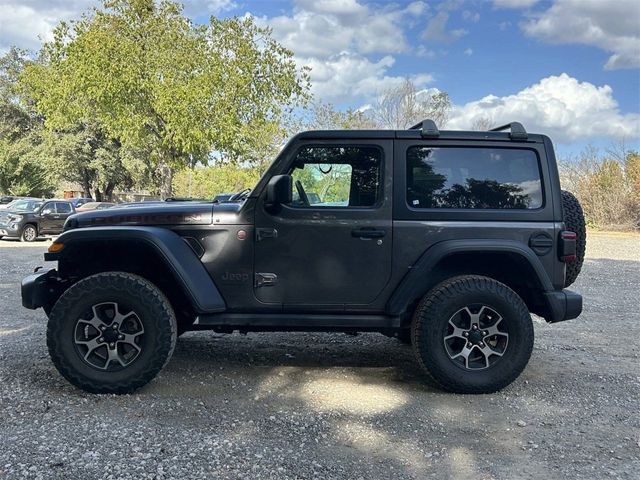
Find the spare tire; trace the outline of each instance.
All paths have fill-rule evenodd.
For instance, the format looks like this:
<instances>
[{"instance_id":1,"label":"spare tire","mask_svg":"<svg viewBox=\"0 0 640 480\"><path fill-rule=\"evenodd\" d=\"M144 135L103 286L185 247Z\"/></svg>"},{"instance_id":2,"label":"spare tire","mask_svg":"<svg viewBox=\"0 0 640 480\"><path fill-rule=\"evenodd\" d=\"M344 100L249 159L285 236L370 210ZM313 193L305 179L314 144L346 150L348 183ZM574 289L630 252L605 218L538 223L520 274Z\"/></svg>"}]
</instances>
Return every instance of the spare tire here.
<instances>
[{"instance_id":1,"label":"spare tire","mask_svg":"<svg viewBox=\"0 0 640 480\"><path fill-rule=\"evenodd\" d=\"M566 273L564 286L567 287L574 283L580 273L584 260L586 245L586 228L583 210L578 200L572 193L563 190L561 193L562 197L562 207L565 226L567 230L576 233L576 261L566 264Z\"/></svg>"}]
</instances>

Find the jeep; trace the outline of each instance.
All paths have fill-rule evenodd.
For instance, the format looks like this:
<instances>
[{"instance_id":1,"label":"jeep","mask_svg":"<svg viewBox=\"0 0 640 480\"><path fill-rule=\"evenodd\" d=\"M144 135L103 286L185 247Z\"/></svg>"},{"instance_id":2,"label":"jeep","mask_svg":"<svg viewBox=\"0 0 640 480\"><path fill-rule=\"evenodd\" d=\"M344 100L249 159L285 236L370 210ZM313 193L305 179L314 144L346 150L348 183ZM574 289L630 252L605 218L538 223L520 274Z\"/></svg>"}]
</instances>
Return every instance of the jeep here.
<instances>
[{"instance_id":1,"label":"jeep","mask_svg":"<svg viewBox=\"0 0 640 480\"><path fill-rule=\"evenodd\" d=\"M545 135L529 134L517 121L487 132L441 131L428 119L408 130L308 131L292 137L254 188L214 202L182 202L95 211L72 215L45 255L45 261L57 261L57 269L37 271L22 281L22 303L27 309L43 308L48 316L47 345L54 364L68 382L94 393L129 393L149 382L167 364L179 335L190 330L211 330L222 333L267 331L378 332L411 345L421 367L445 390L461 393L492 393L510 384L523 371L531 355L534 339L532 313L551 323L575 318L582 312L582 296L566 289L580 273L586 241L583 213L575 197L561 190L552 141Z\"/></svg>"}]
</instances>

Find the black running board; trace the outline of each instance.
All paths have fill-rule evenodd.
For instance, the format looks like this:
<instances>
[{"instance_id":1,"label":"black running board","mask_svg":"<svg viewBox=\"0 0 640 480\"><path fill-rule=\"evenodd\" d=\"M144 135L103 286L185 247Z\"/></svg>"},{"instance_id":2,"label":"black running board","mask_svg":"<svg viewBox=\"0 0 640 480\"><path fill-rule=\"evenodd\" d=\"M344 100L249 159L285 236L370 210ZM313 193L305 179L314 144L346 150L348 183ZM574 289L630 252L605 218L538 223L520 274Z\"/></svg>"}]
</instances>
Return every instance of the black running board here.
<instances>
[{"instance_id":1,"label":"black running board","mask_svg":"<svg viewBox=\"0 0 640 480\"><path fill-rule=\"evenodd\" d=\"M200 315L193 324L193 329L212 329L216 330L220 327L225 330L268 331L293 331L297 330L314 331L381 331L400 327L400 317L381 315L359 314L287 314L283 313L271 314L249 313L219 313Z\"/></svg>"}]
</instances>

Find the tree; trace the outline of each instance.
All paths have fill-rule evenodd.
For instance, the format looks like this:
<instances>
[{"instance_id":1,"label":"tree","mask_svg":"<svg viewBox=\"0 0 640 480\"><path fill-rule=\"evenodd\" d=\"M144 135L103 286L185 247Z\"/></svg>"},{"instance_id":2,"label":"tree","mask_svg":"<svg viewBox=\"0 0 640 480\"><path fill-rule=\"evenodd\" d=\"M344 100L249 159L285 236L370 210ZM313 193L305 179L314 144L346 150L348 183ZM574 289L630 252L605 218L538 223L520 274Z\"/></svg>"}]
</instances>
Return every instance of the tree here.
<instances>
[{"instance_id":1,"label":"tree","mask_svg":"<svg viewBox=\"0 0 640 480\"><path fill-rule=\"evenodd\" d=\"M94 10L70 25L62 23L56 28L54 40L44 45L41 54L43 63L28 68L23 78L44 115L50 128L66 128L95 116L107 133L129 150L144 145L151 147L148 160L160 172L159 189L162 197L170 196L173 172L193 161L206 161L212 151L225 152L229 158L240 159L258 149L262 137L254 135L256 131L272 127L287 107L306 102L308 86L308 71L297 69L292 53L273 40L268 29L258 27L251 18L211 19L209 25L197 26L183 15L181 6L168 0L104 0L103 8Z\"/></svg>"},{"instance_id":2,"label":"tree","mask_svg":"<svg viewBox=\"0 0 640 480\"><path fill-rule=\"evenodd\" d=\"M0 191L15 195L38 196L49 196L54 189L53 180L47 171L46 164L39 156L42 152L39 148L42 141L42 120L28 109L28 105L23 102L16 87L16 81L27 62L26 52L13 47L0 58Z\"/></svg>"},{"instance_id":3,"label":"tree","mask_svg":"<svg viewBox=\"0 0 640 480\"><path fill-rule=\"evenodd\" d=\"M478 131L488 131L495 127L495 123L492 118L484 116L476 118L473 122L472 121L471 130Z\"/></svg>"},{"instance_id":4,"label":"tree","mask_svg":"<svg viewBox=\"0 0 640 480\"><path fill-rule=\"evenodd\" d=\"M450 99L446 92L434 91L418 91L414 83L409 79L405 79L401 84L384 90L380 95L374 109L374 114L378 124L383 127L394 129L406 129L425 119L432 119L440 128L446 124L451 107Z\"/></svg>"},{"instance_id":5,"label":"tree","mask_svg":"<svg viewBox=\"0 0 640 480\"><path fill-rule=\"evenodd\" d=\"M334 106L330 103L322 102L315 102L309 112L307 118L302 121L306 129L322 130L345 129L372 129L376 128L375 122L366 112L350 108L344 111L336 110Z\"/></svg>"}]
</instances>

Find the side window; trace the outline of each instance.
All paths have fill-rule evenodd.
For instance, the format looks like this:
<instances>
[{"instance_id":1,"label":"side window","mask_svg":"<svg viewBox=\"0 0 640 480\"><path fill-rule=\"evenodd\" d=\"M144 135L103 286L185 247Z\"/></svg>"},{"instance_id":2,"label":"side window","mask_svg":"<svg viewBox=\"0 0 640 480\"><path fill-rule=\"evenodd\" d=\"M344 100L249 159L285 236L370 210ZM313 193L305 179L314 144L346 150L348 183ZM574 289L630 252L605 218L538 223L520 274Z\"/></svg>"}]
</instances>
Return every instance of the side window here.
<instances>
[{"instance_id":1,"label":"side window","mask_svg":"<svg viewBox=\"0 0 640 480\"><path fill-rule=\"evenodd\" d=\"M297 155L291 171L294 186L292 206L320 208L372 207L377 204L380 199L382 152L378 147L361 147L320 146L302 148Z\"/></svg>"},{"instance_id":2,"label":"side window","mask_svg":"<svg viewBox=\"0 0 640 480\"><path fill-rule=\"evenodd\" d=\"M55 203L53 202L48 202L46 203L45 203L42 209L42 212L49 211L49 213L51 213L55 214L56 212Z\"/></svg>"},{"instance_id":3,"label":"side window","mask_svg":"<svg viewBox=\"0 0 640 480\"><path fill-rule=\"evenodd\" d=\"M62 214L71 213L72 211L71 206L69 203L65 202L56 202L56 205L57 213Z\"/></svg>"},{"instance_id":4,"label":"side window","mask_svg":"<svg viewBox=\"0 0 640 480\"><path fill-rule=\"evenodd\" d=\"M509 209L535 209L543 206L543 198L538 158L534 151L523 149L491 148L458 148L450 147L436 148L413 146L407 150L407 204L413 208Z\"/></svg>"}]
</instances>

